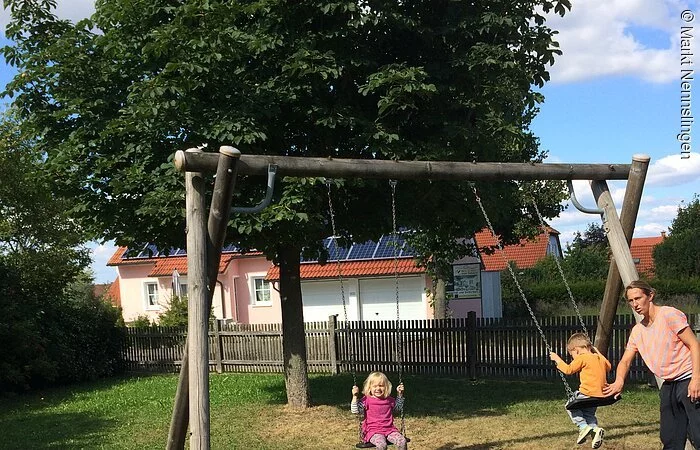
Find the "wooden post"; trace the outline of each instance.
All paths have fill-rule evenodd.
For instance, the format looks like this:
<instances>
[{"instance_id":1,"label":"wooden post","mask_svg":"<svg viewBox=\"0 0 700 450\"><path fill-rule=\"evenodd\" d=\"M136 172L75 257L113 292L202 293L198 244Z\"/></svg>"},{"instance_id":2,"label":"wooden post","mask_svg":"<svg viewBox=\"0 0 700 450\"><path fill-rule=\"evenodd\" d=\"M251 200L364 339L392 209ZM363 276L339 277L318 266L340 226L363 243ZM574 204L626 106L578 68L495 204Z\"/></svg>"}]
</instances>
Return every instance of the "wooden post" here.
<instances>
[{"instance_id":1,"label":"wooden post","mask_svg":"<svg viewBox=\"0 0 700 450\"><path fill-rule=\"evenodd\" d=\"M197 172L186 173L187 247L188 281L188 357L190 361L188 373L189 385L190 448L194 450L206 450L210 448L209 396L208 321L206 279L206 256L205 188L202 174Z\"/></svg>"},{"instance_id":2,"label":"wooden post","mask_svg":"<svg viewBox=\"0 0 700 450\"><path fill-rule=\"evenodd\" d=\"M336 333L337 325L337 315L330 315L328 319L328 341L329 361L332 374L336 375L339 373L337 361Z\"/></svg>"},{"instance_id":3,"label":"wooden post","mask_svg":"<svg viewBox=\"0 0 700 450\"><path fill-rule=\"evenodd\" d=\"M469 376L471 380L476 380L477 347L476 313L473 311L469 311L467 317L467 346L469 369Z\"/></svg>"},{"instance_id":4,"label":"wooden post","mask_svg":"<svg viewBox=\"0 0 700 450\"><path fill-rule=\"evenodd\" d=\"M605 181L592 181L591 185L595 199L600 209L604 209L604 227L606 230L609 243L618 268L623 285L627 287L631 282L639 279L638 273L634 264L630 251L629 246L616 211L613 201ZM641 321L642 317L633 311L637 323ZM657 385L660 387L663 380L656 376Z\"/></svg>"},{"instance_id":5,"label":"wooden post","mask_svg":"<svg viewBox=\"0 0 700 450\"><path fill-rule=\"evenodd\" d=\"M615 258L624 286L627 286L631 282L640 279L633 261L629 247L610 193L606 182L602 180L591 181L591 187L598 206L598 207L604 211L604 227L612 253Z\"/></svg>"},{"instance_id":6,"label":"wooden post","mask_svg":"<svg viewBox=\"0 0 700 450\"><path fill-rule=\"evenodd\" d=\"M217 276L222 245L225 240L226 227L230 215L232 199L237 173L237 162L241 152L232 147L222 146L219 151L223 157L217 159L217 174L207 228L208 232L207 247L208 261L214 261L207 267L208 291L208 312L210 309ZM182 363L180 372L166 448L168 450L184 450L187 429L189 405L188 387L188 373L189 369L188 354L188 344L186 339ZM177 152L177 154L198 154L202 152Z\"/></svg>"},{"instance_id":7,"label":"wooden post","mask_svg":"<svg viewBox=\"0 0 700 450\"><path fill-rule=\"evenodd\" d=\"M222 337L220 333L221 329L221 321L217 319L214 322L214 341L216 345L215 350L215 358L216 370L220 375L223 371L223 348Z\"/></svg>"},{"instance_id":8,"label":"wooden post","mask_svg":"<svg viewBox=\"0 0 700 450\"><path fill-rule=\"evenodd\" d=\"M641 201L642 193L650 159L648 155L634 155L627 184L620 217L621 225L625 235L626 241L629 245L633 236L634 228ZM603 354L607 354L611 339L614 320L617 310L622 283L614 255L611 259L595 337L595 345Z\"/></svg>"}]
</instances>

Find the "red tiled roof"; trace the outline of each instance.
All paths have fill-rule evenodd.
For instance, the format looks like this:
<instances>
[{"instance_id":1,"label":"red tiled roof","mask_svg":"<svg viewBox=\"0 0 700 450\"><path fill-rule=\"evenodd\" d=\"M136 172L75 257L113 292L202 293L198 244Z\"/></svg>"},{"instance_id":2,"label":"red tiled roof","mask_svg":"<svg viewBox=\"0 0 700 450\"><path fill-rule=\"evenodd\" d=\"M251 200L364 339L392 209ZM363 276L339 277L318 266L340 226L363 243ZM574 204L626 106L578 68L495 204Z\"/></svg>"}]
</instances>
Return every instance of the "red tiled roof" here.
<instances>
[{"instance_id":1,"label":"red tiled roof","mask_svg":"<svg viewBox=\"0 0 700 450\"><path fill-rule=\"evenodd\" d=\"M120 290L120 286L119 277L117 277L114 282L111 283L104 296L111 300L112 304L118 307L121 306Z\"/></svg>"},{"instance_id":2,"label":"red tiled roof","mask_svg":"<svg viewBox=\"0 0 700 450\"><path fill-rule=\"evenodd\" d=\"M395 274L394 259L382 259L380 260L346 261L341 262L341 266L340 271L343 277L375 276ZM318 263L301 263L300 270L301 279L325 279L338 277L338 267L336 262L332 261L322 265ZM425 269L417 266L413 258L398 259L396 271L400 274L417 274L424 273ZM279 266L273 266L268 271L266 278L270 280L279 280Z\"/></svg>"},{"instance_id":3,"label":"red tiled roof","mask_svg":"<svg viewBox=\"0 0 700 450\"><path fill-rule=\"evenodd\" d=\"M664 240L663 234L662 236L638 238L633 238L631 242L630 249L632 256L635 261L636 268L640 275L644 274L653 278L655 270L653 258L653 248ZM635 260L639 260L638 264Z\"/></svg>"},{"instance_id":4,"label":"red tiled roof","mask_svg":"<svg viewBox=\"0 0 700 450\"><path fill-rule=\"evenodd\" d=\"M133 262L131 260L123 260L122 258L124 254L128 249L128 247L124 247L120 246L110 258L107 263L107 266L114 266Z\"/></svg>"},{"instance_id":5,"label":"red tiled roof","mask_svg":"<svg viewBox=\"0 0 700 450\"><path fill-rule=\"evenodd\" d=\"M187 256L175 256L173 257L169 257L155 258L155 264L148 276L151 277L170 276L176 270L183 275L187 273ZM225 272L234 256L233 254L222 254L220 259L219 270L218 274Z\"/></svg>"},{"instance_id":6,"label":"red tiled roof","mask_svg":"<svg viewBox=\"0 0 700 450\"><path fill-rule=\"evenodd\" d=\"M476 233L474 237L477 248L482 259L484 270L489 271L499 271L506 268L506 263L504 260L504 255L507 261L512 261L516 264L518 268L530 268L547 255L547 250L550 234L559 235L556 230L550 228L545 231L531 240L522 239L519 244L506 245L503 250L505 254L501 254L500 250L496 249L490 254L486 254L483 249L488 248L497 244L496 238L487 230L482 230Z\"/></svg>"}]
</instances>

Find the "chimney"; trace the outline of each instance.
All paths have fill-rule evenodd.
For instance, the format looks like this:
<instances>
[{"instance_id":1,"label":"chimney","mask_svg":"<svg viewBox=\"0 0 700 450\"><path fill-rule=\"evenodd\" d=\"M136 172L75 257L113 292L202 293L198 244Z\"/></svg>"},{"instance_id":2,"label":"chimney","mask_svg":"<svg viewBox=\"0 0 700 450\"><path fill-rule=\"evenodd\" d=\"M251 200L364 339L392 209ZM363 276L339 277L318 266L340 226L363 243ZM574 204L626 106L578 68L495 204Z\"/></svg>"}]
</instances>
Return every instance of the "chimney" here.
<instances>
[{"instance_id":1,"label":"chimney","mask_svg":"<svg viewBox=\"0 0 700 450\"><path fill-rule=\"evenodd\" d=\"M666 231L661 231L661 235L662 239L665 239L666 237Z\"/></svg>"}]
</instances>

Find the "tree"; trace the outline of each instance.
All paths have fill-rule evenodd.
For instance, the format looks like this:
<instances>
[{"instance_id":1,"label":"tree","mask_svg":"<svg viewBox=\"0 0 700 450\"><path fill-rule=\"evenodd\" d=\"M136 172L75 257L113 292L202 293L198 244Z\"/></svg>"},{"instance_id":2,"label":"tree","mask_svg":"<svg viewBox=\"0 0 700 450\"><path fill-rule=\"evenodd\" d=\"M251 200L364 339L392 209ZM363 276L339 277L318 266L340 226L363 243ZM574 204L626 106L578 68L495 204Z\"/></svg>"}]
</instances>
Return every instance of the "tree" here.
<instances>
[{"instance_id":1,"label":"tree","mask_svg":"<svg viewBox=\"0 0 700 450\"><path fill-rule=\"evenodd\" d=\"M564 258L562 263L562 267L567 278L573 280L583 280L606 279L609 264L610 254L606 233L601 224L589 223L583 234L577 231L571 244L567 245Z\"/></svg>"},{"instance_id":2,"label":"tree","mask_svg":"<svg viewBox=\"0 0 700 450\"><path fill-rule=\"evenodd\" d=\"M27 138L10 111L0 118L0 311L0 340L3 344L3 357L0 363L0 392L89 379L113 373L118 370L122 340L119 331L120 312L107 303L93 297L92 276L85 270L90 261L88 252L82 244L86 239L80 228L69 216L70 202L51 193L52 178L48 176L44 157L35 141Z\"/></svg>"},{"instance_id":3,"label":"tree","mask_svg":"<svg viewBox=\"0 0 700 450\"><path fill-rule=\"evenodd\" d=\"M247 154L471 161L538 161L544 157L529 126L543 97L531 89L548 81L547 67L559 52L540 11L562 14L571 7L568 0L382 2L378 1L315 2L192 0L117 0L98 2L94 17L74 25L56 20L48 11L55 1L28 2L8 0L12 15L7 34L15 43L3 52L21 73L8 87L28 126L34 131L59 179L61 192L79 200L76 215L87 228L128 246L152 241L163 248L182 244L182 181L169 162L174 150L205 144L211 149L231 143ZM286 380L289 404L303 406L309 403L298 265L300 252L318 253L320 238L329 234L325 184L319 179L283 179L273 205L258 215L233 218L228 240L245 248L258 248L280 265ZM411 240L429 269L438 277L457 256L470 250L454 241L483 227L469 185L430 181L401 184L397 210L401 226L414 231ZM390 198L385 182L337 180L339 235L360 241L391 229L387 212ZM497 230L507 240L515 240L520 233L535 233L533 213L523 205L526 186L506 181L479 187ZM542 191L540 207L548 218L559 213L560 186L552 185ZM263 183L251 178L238 182L237 204L254 203Z\"/></svg>"},{"instance_id":4,"label":"tree","mask_svg":"<svg viewBox=\"0 0 700 450\"><path fill-rule=\"evenodd\" d=\"M675 278L696 277L700 275L700 241L698 237L700 233L700 198L696 194L691 202L684 206L679 205L676 217L669 228L669 236L654 248L653 253L656 276L660 278Z\"/></svg>"}]
</instances>

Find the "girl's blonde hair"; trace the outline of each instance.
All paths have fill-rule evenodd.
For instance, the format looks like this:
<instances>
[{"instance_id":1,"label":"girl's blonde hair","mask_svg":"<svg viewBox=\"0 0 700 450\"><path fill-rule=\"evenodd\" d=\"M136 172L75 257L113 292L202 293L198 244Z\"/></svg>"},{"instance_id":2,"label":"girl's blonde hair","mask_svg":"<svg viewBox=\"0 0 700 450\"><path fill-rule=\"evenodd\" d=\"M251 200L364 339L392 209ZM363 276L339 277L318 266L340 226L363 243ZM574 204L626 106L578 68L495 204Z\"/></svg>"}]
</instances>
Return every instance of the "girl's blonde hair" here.
<instances>
[{"instance_id":1,"label":"girl's blonde hair","mask_svg":"<svg viewBox=\"0 0 700 450\"><path fill-rule=\"evenodd\" d=\"M574 348L586 347L590 351L594 350L592 344L589 338L583 333L574 333L569 339L567 345L567 350L571 351Z\"/></svg>"},{"instance_id":2,"label":"girl's blonde hair","mask_svg":"<svg viewBox=\"0 0 700 450\"><path fill-rule=\"evenodd\" d=\"M383 383L386 388L384 392L384 396L381 398L385 398L391 394L392 388L392 384L384 373L380 372L371 372L368 376L363 385L363 394L369 397L372 384L377 381Z\"/></svg>"}]
</instances>

